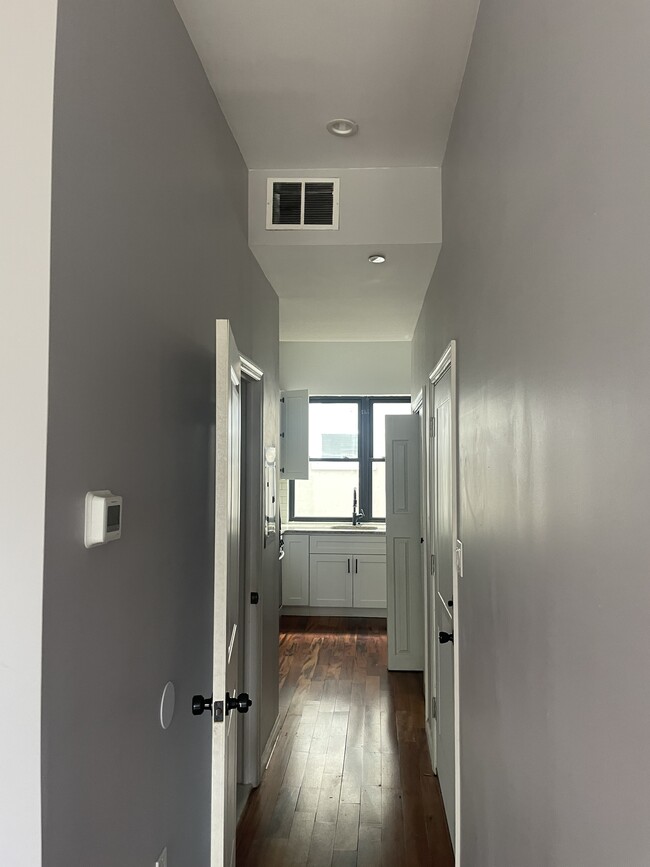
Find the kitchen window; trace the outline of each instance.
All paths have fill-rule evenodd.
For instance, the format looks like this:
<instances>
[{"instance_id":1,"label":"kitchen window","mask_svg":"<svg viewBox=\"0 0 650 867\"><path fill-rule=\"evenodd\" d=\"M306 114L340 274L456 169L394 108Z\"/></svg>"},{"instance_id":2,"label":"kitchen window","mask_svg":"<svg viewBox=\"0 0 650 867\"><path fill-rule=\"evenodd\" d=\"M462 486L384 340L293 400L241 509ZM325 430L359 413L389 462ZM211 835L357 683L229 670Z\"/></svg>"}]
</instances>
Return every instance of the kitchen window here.
<instances>
[{"instance_id":1,"label":"kitchen window","mask_svg":"<svg viewBox=\"0 0 650 867\"><path fill-rule=\"evenodd\" d=\"M353 493L356 487L358 499L357 510L365 513L365 520L384 521L386 516L385 493L385 417L392 414L411 414L410 397L311 397L309 407L309 453L310 479L291 481L289 489L289 516L291 521L352 521Z\"/></svg>"}]
</instances>

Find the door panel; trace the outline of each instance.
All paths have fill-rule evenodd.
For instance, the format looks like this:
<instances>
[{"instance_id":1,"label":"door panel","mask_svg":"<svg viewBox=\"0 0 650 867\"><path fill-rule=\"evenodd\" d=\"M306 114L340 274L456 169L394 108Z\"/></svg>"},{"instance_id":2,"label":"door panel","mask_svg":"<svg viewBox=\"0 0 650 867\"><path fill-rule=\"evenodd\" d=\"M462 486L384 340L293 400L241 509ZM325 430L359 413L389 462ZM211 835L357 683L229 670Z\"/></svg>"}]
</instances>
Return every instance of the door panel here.
<instances>
[{"instance_id":1,"label":"door panel","mask_svg":"<svg viewBox=\"0 0 650 867\"><path fill-rule=\"evenodd\" d=\"M311 554L310 559L310 605L320 607L353 607L353 557L341 554Z\"/></svg>"}]
</instances>

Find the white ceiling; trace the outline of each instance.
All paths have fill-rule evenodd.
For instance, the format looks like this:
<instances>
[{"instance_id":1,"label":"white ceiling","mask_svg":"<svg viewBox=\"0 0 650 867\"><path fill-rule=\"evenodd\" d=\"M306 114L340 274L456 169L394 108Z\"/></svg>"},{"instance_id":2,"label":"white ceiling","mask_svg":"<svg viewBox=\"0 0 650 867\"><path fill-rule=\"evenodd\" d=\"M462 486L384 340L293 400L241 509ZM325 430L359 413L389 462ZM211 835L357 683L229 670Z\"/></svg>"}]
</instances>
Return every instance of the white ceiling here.
<instances>
[{"instance_id":1,"label":"white ceiling","mask_svg":"<svg viewBox=\"0 0 650 867\"><path fill-rule=\"evenodd\" d=\"M382 248L387 260L383 265L370 265L367 257L376 250L370 246L270 247L257 247L255 254L271 283L282 287L280 298L281 340L286 341L398 341L411 339L439 252L440 244L401 244Z\"/></svg>"},{"instance_id":2,"label":"white ceiling","mask_svg":"<svg viewBox=\"0 0 650 867\"><path fill-rule=\"evenodd\" d=\"M410 340L436 263L441 242L439 168L442 160L471 41L479 0L175 0L186 26L249 169L261 201L252 208L249 243L279 297L282 341L385 341ZM324 233L269 233L261 223L264 215L266 178L255 178L257 168L277 176L325 165L341 176L341 230L328 239ZM359 135L341 140L325 131L328 120L346 116L359 122ZM379 249L389 257L384 266L370 267L366 257ZM404 167L415 167L422 173L411 178ZM387 168L386 177L373 175L381 166Z\"/></svg>"},{"instance_id":3,"label":"white ceiling","mask_svg":"<svg viewBox=\"0 0 650 867\"><path fill-rule=\"evenodd\" d=\"M441 165L474 27L479 0L218 0L175 0L249 168L303 168L313 166L349 167ZM335 117L351 117L360 124L357 137L339 140L325 131L326 122Z\"/></svg>"}]
</instances>

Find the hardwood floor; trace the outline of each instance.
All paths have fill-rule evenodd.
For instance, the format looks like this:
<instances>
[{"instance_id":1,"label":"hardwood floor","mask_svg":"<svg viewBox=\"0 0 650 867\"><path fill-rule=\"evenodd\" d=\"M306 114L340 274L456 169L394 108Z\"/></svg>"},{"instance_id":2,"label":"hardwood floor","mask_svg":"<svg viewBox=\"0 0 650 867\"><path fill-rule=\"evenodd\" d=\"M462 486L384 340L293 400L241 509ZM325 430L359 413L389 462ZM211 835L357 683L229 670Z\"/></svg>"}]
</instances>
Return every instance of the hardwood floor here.
<instances>
[{"instance_id":1,"label":"hardwood floor","mask_svg":"<svg viewBox=\"0 0 650 867\"><path fill-rule=\"evenodd\" d=\"M387 672L386 621L371 619L283 617L280 627L280 708L285 720L260 787L252 793L237 831L237 866L242 867L417 867L453 867L453 856L437 779L432 772L425 736L422 674Z\"/></svg>"}]
</instances>

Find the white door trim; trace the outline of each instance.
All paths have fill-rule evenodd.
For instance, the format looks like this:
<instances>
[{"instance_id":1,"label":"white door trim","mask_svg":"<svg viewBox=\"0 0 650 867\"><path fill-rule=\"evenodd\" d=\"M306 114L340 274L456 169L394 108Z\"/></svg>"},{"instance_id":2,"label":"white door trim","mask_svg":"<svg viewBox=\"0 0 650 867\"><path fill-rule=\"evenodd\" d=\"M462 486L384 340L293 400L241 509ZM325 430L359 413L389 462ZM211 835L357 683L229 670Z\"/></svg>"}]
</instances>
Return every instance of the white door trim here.
<instances>
[{"instance_id":1,"label":"white door trim","mask_svg":"<svg viewBox=\"0 0 650 867\"><path fill-rule=\"evenodd\" d=\"M454 664L454 730L455 752L454 782L455 796L455 838L454 842L455 864L461 866L461 788L460 763L461 754L460 733L460 677L459 654L460 639L459 618L460 608L458 586L459 573L456 549L453 553L453 562L455 566L453 574L453 626L454 640L453 644ZM429 377L429 395L432 395L433 387L449 369L450 371L451 387L452 465L452 538L458 543L458 417L457 384L456 341L452 340L447 347ZM426 639L427 643L426 654L428 665L435 664L435 655L437 651L434 628L433 633L427 623ZM431 535L431 521L428 519L426 528L427 550L429 555L425 569L427 576L427 592L431 592L430 553L434 553ZM430 747L434 744L432 762L437 768L437 756L435 756L435 739L428 727L427 733ZM432 514L431 498L434 492L429 488L428 515ZM433 406L427 406L427 427L431 424L430 416L433 410ZM430 464L427 468L427 479L431 479ZM431 453L429 445L426 450L430 461ZM434 601L436 599L435 588L433 588Z\"/></svg>"},{"instance_id":2,"label":"white door trim","mask_svg":"<svg viewBox=\"0 0 650 867\"><path fill-rule=\"evenodd\" d=\"M246 441L242 443L242 457L246 462L245 512L244 516L246 553L244 573L245 591L245 612L244 626L245 655L243 671L243 689L254 699L249 713L244 717L243 768L244 779L239 782L256 787L261 781L261 760L262 746L260 742L261 714L261 696L263 601L259 577L262 573L262 553L264 542L264 407L263 369L240 353L242 379L248 380L249 385L245 392L247 403L245 435ZM251 592L260 593L260 601L257 605L250 604Z\"/></svg>"}]
</instances>

